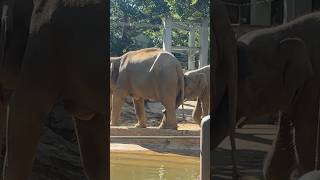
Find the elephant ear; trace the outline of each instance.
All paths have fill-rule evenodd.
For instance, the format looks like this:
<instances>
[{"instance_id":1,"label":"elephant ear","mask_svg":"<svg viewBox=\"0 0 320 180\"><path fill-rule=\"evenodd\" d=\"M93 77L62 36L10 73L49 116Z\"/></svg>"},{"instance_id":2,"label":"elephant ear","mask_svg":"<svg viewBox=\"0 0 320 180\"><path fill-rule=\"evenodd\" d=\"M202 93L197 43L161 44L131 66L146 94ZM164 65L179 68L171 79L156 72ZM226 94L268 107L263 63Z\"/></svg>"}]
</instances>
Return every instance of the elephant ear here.
<instances>
[{"instance_id":1,"label":"elephant ear","mask_svg":"<svg viewBox=\"0 0 320 180\"><path fill-rule=\"evenodd\" d=\"M284 85L291 98L294 94L297 90L303 86L306 81L307 80L313 76L313 70L312 65L309 58L307 48L303 40L302 40L298 38L288 38L281 41L279 49L280 49L280 56L284 61L284 70L283 77Z\"/></svg>"}]
</instances>

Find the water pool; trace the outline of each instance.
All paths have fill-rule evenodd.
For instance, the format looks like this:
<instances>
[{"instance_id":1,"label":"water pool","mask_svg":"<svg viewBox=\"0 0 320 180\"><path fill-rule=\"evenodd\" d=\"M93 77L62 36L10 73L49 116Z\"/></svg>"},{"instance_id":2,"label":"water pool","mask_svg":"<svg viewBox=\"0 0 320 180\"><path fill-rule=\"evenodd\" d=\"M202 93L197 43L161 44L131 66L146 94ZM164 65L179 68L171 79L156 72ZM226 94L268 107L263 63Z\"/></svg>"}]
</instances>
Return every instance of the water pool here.
<instances>
[{"instance_id":1,"label":"water pool","mask_svg":"<svg viewBox=\"0 0 320 180\"><path fill-rule=\"evenodd\" d=\"M111 152L111 170L110 168L111 176L111 180L196 180L199 175L199 157L185 156L173 154L154 153L136 152Z\"/></svg>"}]
</instances>

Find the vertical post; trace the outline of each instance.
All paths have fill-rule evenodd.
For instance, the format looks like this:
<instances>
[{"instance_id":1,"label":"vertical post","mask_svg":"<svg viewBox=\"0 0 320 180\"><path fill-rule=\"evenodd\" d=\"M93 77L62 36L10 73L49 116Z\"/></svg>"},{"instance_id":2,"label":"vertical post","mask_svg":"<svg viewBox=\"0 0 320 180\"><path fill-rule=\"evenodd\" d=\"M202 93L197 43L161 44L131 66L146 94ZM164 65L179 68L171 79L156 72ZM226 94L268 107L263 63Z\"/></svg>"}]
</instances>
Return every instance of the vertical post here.
<instances>
[{"instance_id":1,"label":"vertical post","mask_svg":"<svg viewBox=\"0 0 320 180\"><path fill-rule=\"evenodd\" d=\"M195 57L193 52L195 52L191 49L189 49L188 52L188 70L195 69ZM190 29L189 34L188 46L189 48L194 47L195 47L195 31L192 27L192 29Z\"/></svg>"},{"instance_id":2,"label":"vertical post","mask_svg":"<svg viewBox=\"0 0 320 180\"><path fill-rule=\"evenodd\" d=\"M288 21L288 2L287 1L289 0L283 0L283 24L287 23Z\"/></svg>"},{"instance_id":3,"label":"vertical post","mask_svg":"<svg viewBox=\"0 0 320 180\"><path fill-rule=\"evenodd\" d=\"M302 1L298 0L284 0L284 23L286 23L296 18L312 11L312 0L306 0Z\"/></svg>"},{"instance_id":4,"label":"vertical post","mask_svg":"<svg viewBox=\"0 0 320 180\"><path fill-rule=\"evenodd\" d=\"M164 26L163 43L163 49L169 52L171 52L172 48L172 21L171 17L168 17L163 19Z\"/></svg>"},{"instance_id":5,"label":"vertical post","mask_svg":"<svg viewBox=\"0 0 320 180\"><path fill-rule=\"evenodd\" d=\"M212 179L210 177L210 116L207 116L203 118L201 124L201 129L200 150L200 180L208 180Z\"/></svg>"},{"instance_id":6,"label":"vertical post","mask_svg":"<svg viewBox=\"0 0 320 180\"><path fill-rule=\"evenodd\" d=\"M266 1L263 3L258 3L262 1L258 0L251 0L252 5L251 6L251 25L268 26L271 24L271 3L270 1Z\"/></svg>"},{"instance_id":7,"label":"vertical post","mask_svg":"<svg viewBox=\"0 0 320 180\"><path fill-rule=\"evenodd\" d=\"M209 42L208 37L209 39L208 28L208 20L206 19L204 19L201 25L200 30L200 50L199 63L199 67L202 67L208 64L208 58Z\"/></svg>"},{"instance_id":8,"label":"vertical post","mask_svg":"<svg viewBox=\"0 0 320 180\"><path fill-rule=\"evenodd\" d=\"M239 26L241 24L242 14L241 10L242 11L241 5L236 6L238 7L238 22Z\"/></svg>"},{"instance_id":9,"label":"vertical post","mask_svg":"<svg viewBox=\"0 0 320 180\"><path fill-rule=\"evenodd\" d=\"M285 21L286 23L294 19L295 18L296 10L295 12L296 8L295 6L296 6L295 0L284 0L285 9L286 17L286 21Z\"/></svg>"}]
</instances>

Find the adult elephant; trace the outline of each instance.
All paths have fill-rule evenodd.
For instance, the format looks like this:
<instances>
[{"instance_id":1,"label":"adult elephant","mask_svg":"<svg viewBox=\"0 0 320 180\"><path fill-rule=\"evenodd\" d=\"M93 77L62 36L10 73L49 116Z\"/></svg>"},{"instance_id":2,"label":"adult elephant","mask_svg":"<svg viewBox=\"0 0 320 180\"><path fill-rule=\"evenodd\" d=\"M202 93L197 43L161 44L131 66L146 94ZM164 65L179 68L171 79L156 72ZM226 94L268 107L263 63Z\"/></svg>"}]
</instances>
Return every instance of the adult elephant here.
<instances>
[{"instance_id":1,"label":"adult elephant","mask_svg":"<svg viewBox=\"0 0 320 180\"><path fill-rule=\"evenodd\" d=\"M106 119L106 111L108 107L107 94L107 76L105 63L107 44L104 40L107 36L106 11L106 2L98 0L30 0L20 1L8 0L5 4L8 9L2 16L0 47L1 52L0 83L4 89L11 91L13 95L10 99L7 126L7 146L4 173L4 179L11 180L29 179L36 149L40 136L43 122L56 102L63 100L66 109L75 117L75 126L84 167L88 179L96 179L106 180L109 176L108 134L109 129Z\"/></svg>"},{"instance_id":2,"label":"adult elephant","mask_svg":"<svg viewBox=\"0 0 320 180\"><path fill-rule=\"evenodd\" d=\"M118 125L119 123L120 110L124 102L124 98L130 95L133 97L138 122L135 127L146 127L145 123L144 104L144 99L149 99L157 101L160 101L165 108L162 121L159 127L162 128L173 129L177 129L176 110L182 103L184 98L184 76L180 62L170 53L161 49L155 48L147 48L135 51L131 51L119 57L115 57L111 58L110 83L113 98L112 99L111 125Z\"/></svg>"},{"instance_id":3,"label":"adult elephant","mask_svg":"<svg viewBox=\"0 0 320 180\"><path fill-rule=\"evenodd\" d=\"M197 101L196 107L194 109L192 113L192 117L194 121L200 125L201 121L201 120L204 116L209 115L210 97L210 65L208 65L201 68L184 73L185 81L184 99L187 100L192 100L196 99Z\"/></svg>"},{"instance_id":4,"label":"adult elephant","mask_svg":"<svg viewBox=\"0 0 320 180\"><path fill-rule=\"evenodd\" d=\"M218 64L217 69L214 70L215 76L216 89L224 87L228 78L236 75L231 83L233 87L238 87L236 92L237 96L234 101L230 101L230 92L226 89L216 96L218 104L214 105L213 138L213 148L216 148L228 133L227 129L233 128L231 125L234 119L230 119L231 122L225 123L225 119L229 117L246 117L251 118L259 115L275 113L281 111L282 113L279 130L277 137L273 144L273 148L268 155L264 167L264 174L265 178L275 180L280 179L284 180L289 179L296 171L298 176L305 172L315 168L315 162L320 161L316 158L319 153L317 133L319 133L318 122L320 86L319 80L320 38L318 35L320 28L320 12L301 17L287 24L276 27L250 32L239 38L238 43L238 62L235 58L227 60L219 58L214 61ZM227 46L220 36L226 33L216 25L215 33L216 39L215 44L218 57L222 56L226 52L219 47L235 47L235 42L230 42ZM231 103L235 104L236 109L227 108ZM226 74L223 74L222 70L226 70ZM228 88L234 92L235 88ZM218 19L215 23L221 23Z\"/></svg>"}]
</instances>

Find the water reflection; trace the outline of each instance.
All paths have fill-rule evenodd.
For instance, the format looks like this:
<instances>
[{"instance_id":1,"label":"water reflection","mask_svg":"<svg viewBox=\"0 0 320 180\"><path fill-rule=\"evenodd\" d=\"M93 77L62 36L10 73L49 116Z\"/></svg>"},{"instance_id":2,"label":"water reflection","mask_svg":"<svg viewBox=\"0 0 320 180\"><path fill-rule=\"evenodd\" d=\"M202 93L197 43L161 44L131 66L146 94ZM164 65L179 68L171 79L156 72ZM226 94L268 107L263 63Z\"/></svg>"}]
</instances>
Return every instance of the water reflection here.
<instances>
[{"instance_id":1,"label":"water reflection","mask_svg":"<svg viewBox=\"0 0 320 180\"><path fill-rule=\"evenodd\" d=\"M111 152L111 180L196 180L199 175L199 157L184 156L171 154L159 155L161 154L149 154L135 153Z\"/></svg>"}]
</instances>

